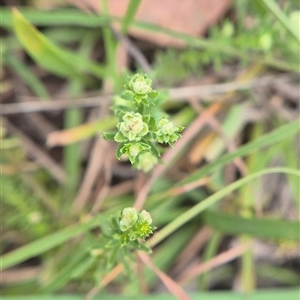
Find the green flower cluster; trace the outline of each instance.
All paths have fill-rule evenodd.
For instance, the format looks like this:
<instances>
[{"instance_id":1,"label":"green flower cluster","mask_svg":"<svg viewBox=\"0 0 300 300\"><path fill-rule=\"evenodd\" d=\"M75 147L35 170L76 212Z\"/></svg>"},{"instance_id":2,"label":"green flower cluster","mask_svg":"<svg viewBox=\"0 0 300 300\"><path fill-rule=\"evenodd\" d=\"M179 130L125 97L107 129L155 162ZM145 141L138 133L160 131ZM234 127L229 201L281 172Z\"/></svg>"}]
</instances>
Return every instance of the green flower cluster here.
<instances>
[{"instance_id":1,"label":"green flower cluster","mask_svg":"<svg viewBox=\"0 0 300 300\"><path fill-rule=\"evenodd\" d=\"M172 146L175 141L177 141L180 136L181 136L180 133L183 129L183 127L178 127L174 126L172 122L171 122L166 118L162 118L158 123L158 129L156 133L156 137L158 142L161 143L167 143Z\"/></svg>"},{"instance_id":2,"label":"green flower cluster","mask_svg":"<svg viewBox=\"0 0 300 300\"><path fill-rule=\"evenodd\" d=\"M121 232L121 242L123 246L131 242L141 239L143 240L152 234L155 227L151 225L152 221L151 215L145 210L144 210L139 213L135 208L131 207L126 207L128 208L123 209L119 222L119 227Z\"/></svg>"},{"instance_id":3,"label":"green flower cluster","mask_svg":"<svg viewBox=\"0 0 300 300\"><path fill-rule=\"evenodd\" d=\"M143 117L140 113L128 112L123 115L122 120L122 121L117 124L117 129L120 131L115 135L114 140L118 142L133 141L140 141L143 137L149 133L149 129L147 123L144 122Z\"/></svg>"},{"instance_id":4,"label":"green flower cluster","mask_svg":"<svg viewBox=\"0 0 300 300\"><path fill-rule=\"evenodd\" d=\"M119 143L116 155L119 160L124 154L136 168L145 172L150 171L159 161L160 153L154 143L166 143L172 146L178 139L181 135L183 128L182 126L176 126L165 117L156 120L150 113L145 113L149 104L149 98L156 98L158 95L157 91L154 91L151 86L152 81L145 75L136 74L131 79L124 87L131 97L131 103L132 111L127 111L120 109L118 112L119 121L117 125L117 130L113 132L107 132L102 135L106 140L113 140ZM127 100L120 98L123 102ZM120 99L118 98L119 104Z\"/></svg>"},{"instance_id":5,"label":"green flower cluster","mask_svg":"<svg viewBox=\"0 0 300 300\"><path fill-rule=\"evenodd\" d=\"M153 90L151 86L152 82L152 80L148 78L148 76L147 75L135 74L131 79L128 84L124 85L125 89L130 92L133 96L134 101L138 102L136 103L138 104L143 103L148 106L149 106L148 97L153 98L157 97L158 93L157 91Z\"/></svg>"},{"instance_id":6,"label":"green flower cluster","mask_svg":"<svg viewBox=\"0 0 300 300\"><path fill-rule=\"evenodd\" d=\"M100 259L102 258L107 268L111 269L118 263L127 263L128 259L134 258L132 255L134 250L141 250L150 253L152 252L145 242L145 239L152 235L156 227L152 225L152 216L145 210L139 211L133 207L126 207L120 212L113 214L110 219L110 222L106 222L105 218L99 218L99 223L101 230L100 240L91 251L91 255Z\"/></svg>"}]
</instances>

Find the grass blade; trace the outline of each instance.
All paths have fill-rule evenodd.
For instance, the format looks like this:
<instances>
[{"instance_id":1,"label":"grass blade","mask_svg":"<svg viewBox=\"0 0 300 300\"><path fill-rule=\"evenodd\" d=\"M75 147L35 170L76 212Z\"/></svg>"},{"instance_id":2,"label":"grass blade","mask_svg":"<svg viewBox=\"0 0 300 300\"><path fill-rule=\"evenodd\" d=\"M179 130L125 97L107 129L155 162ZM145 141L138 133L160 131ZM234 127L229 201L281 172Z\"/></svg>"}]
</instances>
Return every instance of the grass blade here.
<instances>
[{"instance_id":1,"label":"grass blade","mask_svg":"<svg viewBox=\"0 0 300 300\"><path fill-rule=\"evenodd\" d=\"M275 1L271 0L262 0L262 1L265 6L276 18L286 29L293 38L300 44L300 36L298 31L293 28L291 23L289 20L276 3Z\"/></svg>"},{"instance_id":2,"label":"grass blade","mask_svg":"<svg viewBox=\"0 0 300 300\"><path fill-rule=\"evenodd\" d=\"M152 248L154 246L163 240L179 228L199 214L222 199L226 195L253 180L257 178L267 174L278 173L283 173L298 176L300 177L300 171L290 169L286 168L270 168L250 175L237 181L222 189L196 205L171 222L162 229L151 238L149 243Z\"/></svg>"},{"instance_id":3,"label":"grass blade","mask_svg":"<svg viewBox=\"0 0 300 300\"><path fill-rule=\"evenodd\" d=\"M62 244L92 228L96 227L98 224L98 220L95 218L89 220L84 223L80 223L70 227L66 228L42 238L19 248L8 253L0 257L1 263L0 270L3 270L35 256L39 255Z\"/></svg>"},{"instance_id":4,"label":"grass blade","mask_svg":"<svg viewBox=\"0 0 300 300\"><path fill-rule=\"evenodd\" d=\"M290 123L282 126L276 129L269 133L263 135L253 141L247 143L239 148L235 151L227 154L218 159L217 161L207 165L202 168L198 171L194 172L180 183L178 185L190 183L203 177L208 175L208 174L216 171L230 162L234 159L238 157L242 157L254 153L258 149L269 146L273 145L279 142L295 135L300 131L300 120L295 121Z\"/></svg>"},{"instance_id":5,"label":"grass blade","mask_svg":"<svg viewBox=\"0 0 300 300\"><path fill-rule=\"evenodd\" d=\"M207 39L202 39L193 37L164 28L162 28L156 25L137 21L133 21L132 26L149 31L162 33L173 37L183 41L190 46L214 51L226 54L232 57L236 57L248 61L259 61L269 66L288 71L299 73L299 67L287 62L270 57L263 57L260 55L252 55L231 47L225 47L217 42ZM23 7L22 12L26 18L36 25L43 25L60 26L64 25L73 26L81 26L93 28L98 28L105 25L108 25L110 21L122 22L122 19L109 16L96 16L88 15L77 10L70 9L66 10L62 9L58 11L54 11L50 14L46 11L37 11L30 9L24 9ZM2 26L8 28L12 27L12 18L10 9L1 9L0 11L2 19L1 20Z\"/></svg>"},{"instance_id":6,"label":"grass blade","mask_svg":"<svg viewBox=\"0 0 300 300\"><path fill-rule=\"evenodd\" d=\"M124 18L123 18L121 30L122 34L126 34L135 15L141 2L141 0L131 0L127 8Z\"/></svg>"},{"instance_id":7,"label":"grass blade","mask_svg":"<svg viewBox=\"0 0 300 300\"><path fill-rule=\"evenodd\" d=\"M89 72L99 77L103 77L105 75L105 71L103 67L84 59L79 55L74 54L73 52L65 50L62 48L57 46L51 42L24 18L20 12L15 8L13 11L13 26L15 34L22 45L25 49L36 62L38 64L45 69L52 73L62 77L83 79L83 72Z\"/></svg>"},{"instance_id":8,"label":"grass blade","mask_svg":"<svg viewBox=\"0 0 300 300\"><path fill-rule=\"evenodd\" d=\"M25 64L20 60L15 57L8 54L6 54L4 58L4 63L14 71L15 73L19 75L21 79L25 82L34 93L34 94L42 100L45 100L46 98L50 98L48 93L45 87L42 83L35 75L26 64Z\"/></svg>"},{"instance_id":9,"label":"grass blade","mask_svg":"<svg viewBox=\"0 0 300 300\"><path fill-rule=\"evenodd\" d=\"M284 239L299 240L299 234L300 222L292 221L288 221L277 219L264 219L252 218L252 219L240 217L240 216L226 214L218 212L208 212L204 212L203 219L206 224L224 233L236 235L241 234L245 234L257 237L265 238L270 239Z\"/></svg>"}]
</instances>

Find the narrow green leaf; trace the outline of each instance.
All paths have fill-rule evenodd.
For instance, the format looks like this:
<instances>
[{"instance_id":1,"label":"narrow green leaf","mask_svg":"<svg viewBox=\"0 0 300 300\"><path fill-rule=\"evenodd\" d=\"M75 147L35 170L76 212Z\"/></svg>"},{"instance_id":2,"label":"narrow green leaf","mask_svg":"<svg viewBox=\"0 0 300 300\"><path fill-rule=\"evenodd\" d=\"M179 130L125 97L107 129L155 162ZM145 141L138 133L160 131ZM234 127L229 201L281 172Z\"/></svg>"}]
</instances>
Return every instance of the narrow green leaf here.
<instances>
[{"instance_id":1,"label":"narrow green leaf","mask_svg":"<svg viewBox=\"0 0 300 300\"><path fill-rule=\"evenodd\" d=\"M201 178L209 173L214 172L218 170L222 167L229 163L234 159L238 157L243 157L250 154L254 153L258 149L269 146L273 145L279 142L295 135L300 131L300 120L295 121L290 123L282 126L276 129L269 133L267 133L256 139L240 147L235 151L222 156L218 160L203 167L200 170L193 173L182 181L179 185L192 182Z\"/></svg>"},{"instance_id":2,"label":"narrow green leaf","mask_svg":"<svg viewBox=\"0 0 300 300\"><path fill-rule=\"evenodd\" d=\"M33 26L27 21L17 9L13 9L13 26L15 34L22 45L31 57L42 67L48 71L61 77L76 78L83 78L83 72L89 72L102 78L105 74L104 68L98 64L93 63L88 60L82 58L81 56L57 46L51 42Z\"/></svg>"},{"instance_id":3,"label":"narrow green leaf","mask_svg":"<svg viewBox=\"0 0 300 300\"><path fill-rule=\"evenodd\" d=\"M110 27L108 26L103 26L102 28L102 32L104 44L106 60L106 63L107 69L114 81L114 88L118 90L119 84L119 77L118 75L116 62L117 62L116 56L117 42ZM102 14L107 15L108 13L108 0L102 0L101 2Z\"/></svg>"},{"instance_id":4,"label":"narrow green leaf","mask_svg":"<svg viewBox=\"0 0 300 300\"><path fill-rule=\"evenodd\" d=\"M124 145L124 143L120 143L116 151L116 155L117 159L119 159L120 160L122 155L123 155L122 149Z\"/></svg>"},{"instance_id":5,"label":"narrow green leaf","mask_svg":"<svg viewBox=\"0 0 300 300\"><path fill-rule=\"evenodd\" d=\"M256 265L256 269L257 277L260 278L266 278L279 283L280 285L282 284L292 286L298 286L300 281L300 276L297 270L293 270L287 267L278 266L270 265L266 263L260 263Z\"/></svg>"},{"instance_id":6,"label":"narrow green leaf","mask_svg":"<svg viewBox=\"0 0 300 300\"><path fill-rule=\"evenodd\" d=\"M276 18L283 26L292 37L300 44L300 38L299 29L297 32L297 28L294 28L289 20L283 12L279 7L277 3L273 0L262 0L262 2L266 7Z\"/></svg>"},{"instance_id":7,"label":"narrow green leaf","mask_svg":"<svg viewBox=\"0 0 300 300\"><path fill-rule=\"evenodd\" d=\"M64 229L37 240L19 248L8 253L0 257L1 264L0 266L0 270L6 269L21 262L33 257L41 254L68 241L78 235L97 226L98 222L96 218L92 218L94 219L89 220L84 223L80 223L70 227Z\"/></svg>"},{"instance_id":8,"label":"narrow green leaf","mask_svg":"<svg viewBox=\"0 0 300 300\"><path fill-rule=\"evenodd\" d=\"M249 61L259 61L267 65L280 69L299 73L299 69L298 67L287 62L269 57L264 58L259 55L252 55L231 47L225 47L217 42L219 41L213 41L208 39L204 39L197 38L173 31L169 29L163 28L153 24L136 21L132 21L132 27L154 32L158 32L178 39L184 41L187 45L199 48L207 49L211 49L215 51L229 55L232 57L237 57ZM54 11L50 14L46 11L39 11L23 7L22 12L28 20L37 25L43 25L60 26L65 25L72 26L80 26L94 28L98 28L102 26L107 25L112 21L120 22L123 20L117 17L105 16L96 16L88 15L77 10L70 9L66 10L62 9L58 11ZM6 8L0 10L1 16L1 25L7 28L11 27L12 23L11 10L5 9Z\"/></svg>"},{"instance_id":9,"label":"narrow green leaf","mask_svg":"<svg viewBox=\"0 0 300 300\"><path fill-rule=\"evenodd\" d=\"M294 221L288 221L276 219L272 219L244 218L239 216L226 214L218 212L207 211L203 215L203 219L206 224L224 233L236 235L245 234L253 236L258 237L269 239L288 239L297 240L300 238L299 234L300 222Z\"/></svg>"},{"instance_id":10,"label":"narrow green leaf","mask_svg":"<svg viewBox=\"0 0 300 300\"><path fill-rule=\"evenodd\" d=\"M62 266L60 270L58 270L47 285L40 290L44 293L50 293L54 292L58 290L67 284L71 279L71 275L76 269L78 265L88 257L88 253L84 251L80 251L80 249L72 249L78 251L73 251L69 261L66 261L66 264Z\"/></svg>"},{"instance_id":11,"label":"narrow green leaf","mask_svg":"<svg viewBox=\"0 0 300 300\"><path fill-rule=\"evenodd\" d=\"M116 130L115 132L105 132L103 133L103 137L105 140L109 140L113 141L116 134Z\"/></svg>"},{"instance_id":12,"label":"narrow green leaf","mask_svg":"<svg viewBox=\"0 0 300 300\"><path fill-rule=\"evenodd\" d=\"M70 273L70 278L72 279L76 279L81 277L84 273L86 273L88 269L92 267L93 264L95 264L95 258L93 257L87 257L87 258L79 263L73 270L71 274Z\"/></svg>"},{"instance_id":13,"label":"narrow green leaf","mask_svg":"<svg viewBox=\"0 0 300 300\"><path fill-rule=\"evenodd\" d=\"M3 55L5 56L4 60L7 65L23 80L34 93L34 94L42 100L45 100L45 98L50 98L48 93L45 87L38 77L33 73L29 67L16 57L11 55L7 53L7 54Z\"/></svg>"},{"instance_id":14,"label":"narrow green leaf","mask_svg":"<svg viewBox=\"0 0 300 300\"><path fill-rule=\"evenodd\" d=\"M81 157L80 147L79 143L73 143L65 146L63 150L63 163L66 174L68 179L65 186L65 200L64 205L67 211L71 205L69 201L73 201L75 194L76 190L78 187L80 175ZM74 128L80 124L82 120L83 116L81 110L77 108L72 108L64 112L64 127L66 130ZM76 97L82 93L83 87L82 82L79 80L73 79L75 80L70 80L69 86L70 94L71 96Z\"/></svg>"},{"instance_id":15,"label":"narrow green leaf","mask_svg":"<svg viewBox=\"0 0 300 300\"><path fill-rule=\"evenodd\" d=\"M123 18L121 30L122 34L126 34L129 28L131 23L133 20L136 13L141 2L141 0L131 0L128 5L124 18Z\"/></svg>"},{"instance_id":16,"label":"narrow green leaf","mask_svg":"<svg viewBox=\"0 0 300 300\"><path fill-rule=\"evenodd\" d=\"M255 173L251 174L227 186L191 208L177 218L175 219L154 235L150 242L150 246L153 247L189 221L202 212L219 201L225 196L231 192L241 187L251 181L257 178L267 174L277 173L281 173L298 176L300 177L300 171L286 168L271 168Z\"/></svg>"}]
</instances>

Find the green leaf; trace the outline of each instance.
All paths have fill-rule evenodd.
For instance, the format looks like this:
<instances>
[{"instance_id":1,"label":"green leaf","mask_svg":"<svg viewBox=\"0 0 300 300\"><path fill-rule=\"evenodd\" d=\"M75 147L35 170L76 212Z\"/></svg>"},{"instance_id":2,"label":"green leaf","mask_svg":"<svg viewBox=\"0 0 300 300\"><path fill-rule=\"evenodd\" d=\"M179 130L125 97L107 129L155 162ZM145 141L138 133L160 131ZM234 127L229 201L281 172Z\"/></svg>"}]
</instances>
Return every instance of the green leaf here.
<instances>
[{"instance_id":1,"label":"green leaf","mask_svg":"<svg viewBox=\"0 0 300 300\"><path fill-rule=\"evenodd\" d=\"M71 239L97 226L98 222L96 218L94 218L84 223L80 223L70 227L64 229L59 231L37 240L19 248L8 253L0 257L1 264L0 266L0 270L6 269L23 261L41 254L47 251L65 243Z\"/></svg>"},{"instance_id":2,"label":"green leaf","mask_svg":"<svg viewBox=\"0 0 300 300\"><path fill-rule=\"evenodd\" d=\"M143 115L142 120L143 118L143 122L149 124L150 118L152 116L148 115Z\"/></svg>"},{"instance_id":3,"label":"green leaf","mask_svg":"<svg viewBox=\"0 0 300 300\"><path fill-rule=\"evenodd\" d=\"M152 91L147 95L151 98L155 98L160 94L156 91Z\"/></svg>"},{"instance_id":4,"label":"green leaf","mask_svg":"<svg viewBox=\"0 0 300 300\"><path fill-rule=\"evenodd\" d=\"M239 180L234 182L210 196L182 214L171 222L158 232L156 234L152 240L150 246L154 246L172 233L176 230L181 227L196 216L215 204L231 192L241 187L251 181L259 177L267 174L278 173L282 173L296 176L300 177L300 171L292 169L284 168L270 168L249 175Z\"/></svg>"},{"instance_id":5,"label":"green leaf","mask_svg":"<svg viewBox=\"0 0 300 300\"><path fill-rule=\"evenodd\" d=\"M117 256L120 249L120 244L116 244L115 247L111 248L110 251L110 255L107 262L107 266L108 270L111 270L117 263Z\"/></svg>"},{"instance_id":6,"label":"green leaf","mask_svg":"<svg viewBox=\"0 0 300 300\"><path fill-rule=\"evenodd\" d=\"M206 224L224 233L232 234L236 235L245 234L253 236L258 237L269 239L286 239L299 240L299 234L300 222L294 221L286 221L277 219L257 218L252 218L252 219L240 217L235 215L226 214L218 212L207 211L203 215L203 219Z\"/></svg>"},{"instance_id":7,"label":"green leaf","mask_svg":"<svg viewBox=\"0 0 300 300\"><path fill-rule=\"evenodd\" d=\"M116 131L112 132L104 132L103 134L103 138L106 140L114 140L115 134L116 136Z\"/></svg>"},{"instance_id":8,"label":"green leaf","mask_svg":"<svg viewBox=\"0 0 300 300\"><path fill-rule=\"evenodd\" d=\"M151 131L157 131L157 128L155 119L151 116L150 117L148 124L149 127Z\"/></svg>"},{"instance_id":9,"label":"green leaf","mask_svg":"<svg viewBox=\"0 0 300 300\"><path fill-rule=\"evenodd\" d=\"M152 252L151 248L150 248L144 244L138 242L136 246L136 249L143 251L149 254L153 253Z\"/></svg>"},{"instance_id":10,"label":"green leaf","mask_svg":"<svg viewBox=\"0 0 300 300\"><path fill-rule=\"evenodd\" d=\"M87 257L87 258L81 261L72 271L69 278L74 279L80 278L83 274L87 272L88 269L92 267L95 263L95 258L93 257Z\"/></svg>"},{"instance_id":11,"label":"green leaf","mask_svg":"<svg viewBox=\"0 0 300 300\"><path fill-rule=\"evenodd\" d=\"M194 37L164 28L158 26L153 24L137 21L133 21L131 26L139 29L159 33L176 38L182 41L188 45L200 49L212 50L222 54L230 55L231 57L235 57L249 61L260 61L265 64L283 70L299 73L299 69L298 66L285 61L275 59L271 57L263 57L260 55L251 55L235 48L229 46L225 47L217 41L196 37ZM22 11L28 20L37 25L48 26L61 26L65 25L70 26L78 26L90 28L99 28L102 26L108 25L111 21L122 22L121 18L109 16L89 15L74 9L59 9L61 10L51 12L34 10L31 8L23 8ZM4 8L0 10L1 14L1 26L8 28L11 26L12 22L11 13L11 9L6 9Z\"/></svg>"},{"instance_id":12,"label":"green leaf","mask_svg":"<svg viewBox=\"0 0 300 300\"><path fill-rule=\"evenodd\" d=\"M300 39L299 30L293 26L292 25L290 21L280 8L277 3L273 0L262 0L262 2L267 8L277 19L283 26L287 31L298 43L300 46Z\"/></svg>"},{"instance_id":13,"label":"green leaf","mask_svg":"<svg viewBox=\"0 0 300 300\"><path fill-rule=\"evenodd\" d=\"M132 22L140 4L141 0L133 0L129 2L125 15L122 22L121 32L125 35L126 34L131 22Z\"/></svg>"},{"instance_id":14,"label":"green leaf","mask_svg":"<svg viewBox=\"0 0 300 300\"><path fill-rule=\"evenodd\" d=\"M48 93L47 90L43 84L30 68L24 63L16 57L7 53L6 52L3 56L4 62L6 64L17 74L20 76L20 77L28 86L40 99L45 100L45 98L50 98Z\"/></svg>"},{"instance_id":15,"label":"green leaf","mask_svg":"<svg viewBox=\"0 0 300 300\"><path fill-rule=\"evenodd\" d=\"M13 11L13 25L14 31L18 39L24 48L33 59L42 67L48 71L58 76L72 78L83 78L83 72L89 72L99 77L103 77L105 74L104 68L98 64L93 63L69 51L57 46L51 42L33 26L26 20L18 10L14 8Z\"/></svg>"},{"instance_id":16,"label":"green leaf","mask_svg":"<svg viewBox=\"0 0 300 300\"><path fill-rule=\"evenodd\" d=\"M120 159L123 154L122 148L124 147L124 143L120 143L116 151L116 155L117 159L119 159L120 161Z\"/></svg>"},{"instance_id":17,"label":"green leaf","mask_svg":"<svg viewBox=\"0 0 300 300\"><path fill-rule=\"evenodd\" d=\"M123 136L121 132L117 132L114 137L114 140L117 142L126 142L128 139L127 138Z\"/></svg>"},{"instance_id":18,"label":"green leaf","mask_svg":"<svg viewBox=\"0 0 300 300\"><path fill-rule=\"evenodd\" d=\"M267 133L252 141L240 147L235 151L224 155L214 162L207 165L201 168L197 171L193 173L182 181L179 185L192 182L201 178L208 175L208 174L216 171L230 162L237 157L243 157L250 154L254 153L258 149L269 146L273 145L279 142L295 135L300 131L300 121L296 119L296 121L289 123L278 128L269 133Z\"/></svg>"},{"instance_id":19,"label":"green leaf","mask_svg":"<svg viewBox=\"0 0 300 300\"><path fill-rule=\"evenodd\" d=\"M83 261L85 261L88 256L88 254L84 251L79 251L82 249L75 248L76 251L73 251L69 261L66 261L66 265L65 263L55 274L47 285L41 289L43 293L47 293L54 292L58 290L67 284L71 279L71 274L75 271L76 271L77 266Z\"/></svg>"},{"instance_id":20,"label":"green leaf","mask_svg":"<svg viewBox=\"0 0 300 300\"><path fill-rule=\"evenodd\" d=\"M161 155L158 149L152 142L148 142L149 146L150 144L151 149L151 153L156 156L158 157L162 156Z\"/></svg>"}]
</instances>

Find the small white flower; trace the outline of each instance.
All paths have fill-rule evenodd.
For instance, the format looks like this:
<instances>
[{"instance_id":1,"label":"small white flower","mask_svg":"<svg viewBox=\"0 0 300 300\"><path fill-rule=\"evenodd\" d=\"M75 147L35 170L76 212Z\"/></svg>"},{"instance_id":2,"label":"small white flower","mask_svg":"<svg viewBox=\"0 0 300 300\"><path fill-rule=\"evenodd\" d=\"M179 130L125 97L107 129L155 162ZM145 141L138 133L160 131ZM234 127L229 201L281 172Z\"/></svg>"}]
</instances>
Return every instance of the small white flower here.
<instances>
[{"instance_id":1,"label":"small white flower","mask_svg":"<svg viewBox=\"0 0 300 300\"><path fill-rule=\"evenodd\" d=\"M145 95L149 94L152 90L151 85L152 81L143 75L137 74L130 80L129 85L134 93L141 95Z\"/></svg>"},{"instance_id":2,"label":"small white flower","mask_svg":"<svg viewBox=\"0 0 300 300\"><path fill-rule=\"evenodd\" d=\"M157 141L160 143L167 143L170 145L171 145L178 140L179 137L181 136L180 133L183 129L184 128L180 126L178 127L176 126L166 118L162 118L158 123L158 129L156 133Z\"/></svg>"},{"instance_id":3,"label":"small white flower","mask_svg":"<svg viewBox=\"0 0 300 300\"><path fill-rule=\"evenodd\" d=\"M146 224L150 225L152 224L152 219L150 213L145 210L143 210L139 215L139 221L144 223L148 223Z\"/></svg>"},{"instance_id":4,"label":"small white flower","mask_svg":"<svg viewBox=\"0 0 300 300\"><path fill-rule=\"evenodd\" d=\"M176 130L176 128L173 124L173 123L168 120L167 118L163 118L158 122L158 126L161 133L161 134L165 135L169 135L173 134Z\"/></svg>"},{"instance_id":5,"label":"small white flower","mask_svg":"<svg viewBox=\"0 0 300 300\"><path fill-rule=\"evenodd\" d=\"M128 138L129 141L138 141L149 132L148 126L144 121L143 123L142 115L138 113L131 112L127 112L123 117L123 122L117 123L117 127L121 133L124 137Z\"/></svg>"},{"instance_id":6,"label":"small white flower","mask_svg":"<svg viewBox=\"0 0 300 300\"><path fill-rule=\"evenodd\" d=\"M123 209L120 222L120 227L121 231L125 231L129 229L134 226L138 219L138 212L135 208L131 207L130 207Z\"/></svg>"}]
</instances>

